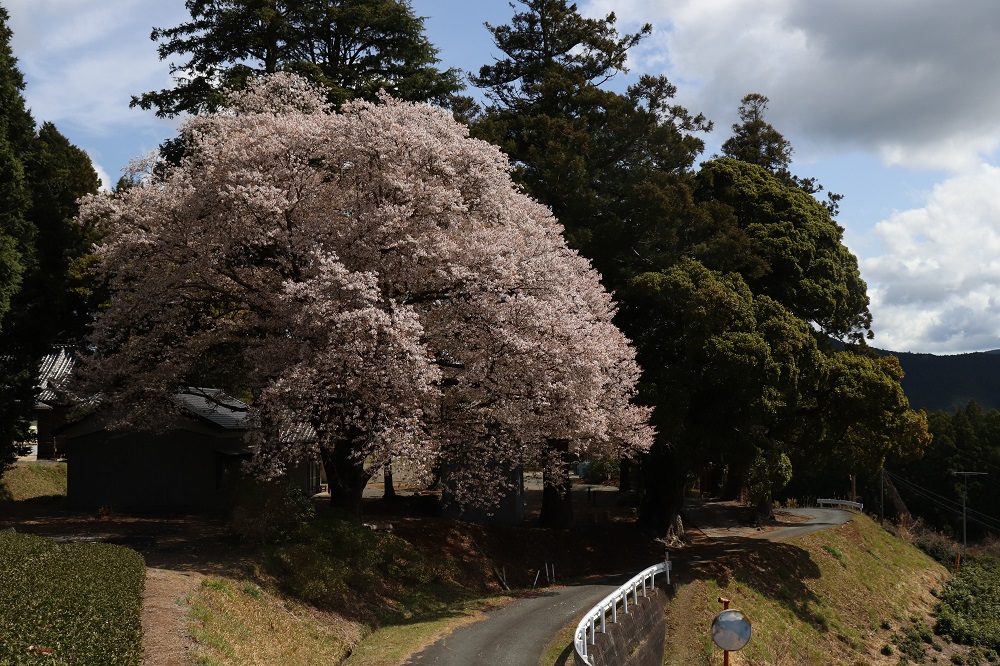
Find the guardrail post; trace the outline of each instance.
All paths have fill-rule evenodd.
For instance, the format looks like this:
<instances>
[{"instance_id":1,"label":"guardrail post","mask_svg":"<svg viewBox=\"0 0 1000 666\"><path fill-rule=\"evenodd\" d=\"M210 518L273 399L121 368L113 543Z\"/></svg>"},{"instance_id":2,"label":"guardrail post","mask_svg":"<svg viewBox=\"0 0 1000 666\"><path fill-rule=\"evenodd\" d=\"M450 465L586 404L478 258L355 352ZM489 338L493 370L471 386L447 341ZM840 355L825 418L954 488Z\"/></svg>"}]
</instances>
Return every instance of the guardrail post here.
<instances>
[{"instance_id":1,"label":"guardrail post","mask_svg":"<svg viewBox=\"0 0 1000 666\"><path fill-rule=\"evenodd\" d=\"M607 609L602 607L601 612L601 630L602 634L606 634L606 619Z\"/></svg>"},{"instance_id":2,"label":"guardrail post","mask_svg":"<svg viewBox=\"0 0 1000 666\"><path fill-rule=\"evenodd\" d=\"M595 618L591 617L590 645L594 645L596 643L595 626L596 628Z\"/></svg>"},{"instance_id":3,"label":"guardrail post","mask_svg":"<svg viewBox=\"0 0 1000 666\"><path fill-rule=\"evenodd\" d=\"M646 579L644 578L642 582L643 593L643 597L646 598L648 597L646 583Z\"/></svg>"}]
</instances>

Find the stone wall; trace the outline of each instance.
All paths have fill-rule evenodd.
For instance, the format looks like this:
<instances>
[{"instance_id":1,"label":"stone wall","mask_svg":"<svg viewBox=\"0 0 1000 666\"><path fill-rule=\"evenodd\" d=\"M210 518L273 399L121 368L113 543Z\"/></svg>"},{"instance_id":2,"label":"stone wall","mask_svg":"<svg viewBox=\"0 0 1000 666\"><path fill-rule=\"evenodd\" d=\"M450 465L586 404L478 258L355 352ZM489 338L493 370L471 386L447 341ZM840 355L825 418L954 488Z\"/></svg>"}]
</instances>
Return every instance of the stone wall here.
<instances>
[{"instance_id":1,"label":"stone wall","mask_svg":"<svg viewBox=\"0 0 1000 666\"><path fill-rule=\"evenodd\" d=\"M618 623L612 623L609 615L606 621L606 633L597 633L595 645L588 646L588 656L594 666L661 666L664 654L666 635L665 610L669 595L661 588L649 590L649 597L639 597L638 605L632 604L630 599L628 614L623 613L620 607L617 615ZM581 661L574 651L576 666L588 666Z\"/></svg>"}]
</instances>

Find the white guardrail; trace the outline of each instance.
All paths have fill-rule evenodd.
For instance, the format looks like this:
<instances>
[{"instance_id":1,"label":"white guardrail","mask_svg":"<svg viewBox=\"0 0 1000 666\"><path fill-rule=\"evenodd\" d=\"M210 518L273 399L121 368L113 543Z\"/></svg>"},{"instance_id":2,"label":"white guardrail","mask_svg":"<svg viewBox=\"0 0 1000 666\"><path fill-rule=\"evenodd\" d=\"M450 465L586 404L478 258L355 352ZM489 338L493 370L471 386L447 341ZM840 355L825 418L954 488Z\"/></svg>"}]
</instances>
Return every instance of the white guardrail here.
<instances>
[{"instance_id":1,"label":"white guardrail","mask_svg":"<svg viewBox=\"0 0 1000 666\"><path fill-rule=\"evenodd\" d=\"M638 605L639 596L647 597L650 590L655 589L656 575L662 573L665 577L665 584L670 585L670 573L672 566L668 555L666 560L648 568L635 576L606 597L591 609L578 624L574 634L574 646L576 652L585 664L594 665L588 654L589 647L595 644L597 629L602 633L606 633L606 623L610 612L612 623L617 623L619 604L624 614L629 612L629 595L631 595L633 605Z\"/></svg>"},{"instance_id":2,"label":"white guardrail","mask_svg":"<svg viewBox=\"0 0 1000 666\"><path fill-rule=\"evenodd\" d=\"M818 507L829 506L843 507L853 509L862 512L863 510L863 504L861 503L846 500L832 499L821 499L823 498L815 500Z\"/></svg>"}]
</instances>

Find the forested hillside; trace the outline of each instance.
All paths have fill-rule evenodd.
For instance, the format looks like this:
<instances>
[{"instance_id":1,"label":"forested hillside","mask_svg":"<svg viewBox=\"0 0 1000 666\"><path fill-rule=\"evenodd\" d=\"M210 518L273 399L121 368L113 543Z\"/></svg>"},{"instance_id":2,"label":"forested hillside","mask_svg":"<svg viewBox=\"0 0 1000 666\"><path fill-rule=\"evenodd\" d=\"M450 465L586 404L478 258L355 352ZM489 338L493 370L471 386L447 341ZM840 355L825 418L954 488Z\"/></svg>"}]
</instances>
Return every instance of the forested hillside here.
<instances>
[{"instance_id":1,"label":"forested hillside","mask_svg":"<svg viewBox=\"0 0 1000 666\"><path fill-rule=\"evenodd\" d=\"M905 374L901 384L912 408L917 409L954 411L974 401L985 409L1000 409L1000 353L992 351L955 355L941 356L930 354L887 352L897 357Z\"/></svg>"}]
</instances>

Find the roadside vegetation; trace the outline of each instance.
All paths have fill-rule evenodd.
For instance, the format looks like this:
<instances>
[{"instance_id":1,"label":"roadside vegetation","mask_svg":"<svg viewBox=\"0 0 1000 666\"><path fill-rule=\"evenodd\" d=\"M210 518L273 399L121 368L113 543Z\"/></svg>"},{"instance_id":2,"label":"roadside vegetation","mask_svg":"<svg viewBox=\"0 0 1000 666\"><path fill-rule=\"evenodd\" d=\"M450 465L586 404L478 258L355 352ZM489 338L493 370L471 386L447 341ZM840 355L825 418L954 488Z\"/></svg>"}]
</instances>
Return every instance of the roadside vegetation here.
<instances>
[{"instance_id":1,"label":"roadside vegetation","mask_svg":"<svg viewBox=\"0 0 1000 666\"><path fill-rule=\"evenodd\" d=\"M142 642L141 616L145 569L143 558L135 551L116 545L97 543L56 544L47 539L3 531L0 535L0 663L12 666L43 664L50 665L91 664L95 666L137 664L141 662Z\"/></svg>"},{"instance_id":2,"label":"roadside vegetation","mask_svg":"<svg viewBox=\"0 0 1000 666\"><path fill-rule=\"evenodd\" d=\"M187 600L196 663L201 665L342 663L348 666L394 666L460 625L475 621L490 607L530 592L544 563L557 563L560 584L610 570L625 571L662 556L662 547L628 522L592 522L565 530L490 527L419 516L421 504L404 501L370 504L366 525L335 511L292 497L279 502L257 488L249 494L282 511L250 510L235 513L230 526L252 549L240 548L243 564L227 576L211 575ZM778 666L794 663L869 665L930 664L984 665L997 662L1000 622L994 610L1000 603L1000 561L985 552L964 560L961 573L950 577L946 566L954 564L954 544L938 534L918 529L887 531L863 516L848 525L693 568L677 569L678 594L668 611L668 664L717 664L722 660L707 631L724 595L753 621L754 639L731 663ZM141 659L140 619L143 561L134 551L107 544L60 545L25 535L3 532L0 537L1 664L136 663ZM4 480L7 492L22 497L58 495L60 466L27 464ZM565 664L571 661L569 628L548 647L539 664ZM43 479L35 493L25 489Z\"/></svg>"},{"instance_id":3,"label":"roadside vegetation","mask_svg":"<svg viewBox=\"0 0 1000 666\"><path fill-rule=\"evenodd\" d=\"M62 497L66 495L67 475L66 463L60 462L16 462L0 479L0 502L7 501L20 501L51 497Z\"/></svg>"},{"instance_id":4,"label":"roadside vegetation","mask_svg":"<svg viewBox=\"0 0 1000 666\"><path fill-rule=\"evenodd\" d=\"M952 576L944 566L908 541L915 537L906 531L892 535L867 517L859 517L847 525L730 557L689 572L679 572L682 582L668 612L668 647L664 664L721 665L723 655L712 642L708 628L721 607L718 597L726 597L752 621L754 638L742 652L731 654L731 663L774 666L809 663L862 665L931 664L983 665L999 661L996 652L1000 637L1000 618L995 611L1000 603L1000 563L988 554L966 560L960 574ZM926 544L925 535L913 540Z\"/></svg>"},{"instance_id":5,"label":"roadside vegetation","mask_svg":"<svg viewBox=\"0 0 1000 666\"><path fill-rule=\"evenodd\" d=\"M1000 558L985 553L965 559L962 564L960 572L949 580L942 591L937 611L937 620L935 631L944 637L966 644L981 647L984 655L991 663L998 660L997 653L1000 649Z\"/></svg>"},{"instance_id":6,"label":"roadside vegetation","mask_svg":"<svg viewBox=\"0 0 1000 666\"><path fill-rule=\"evenodd\" d=\"M200 588L190 601L191 634L196 643L194 654L196 663L208 666L220 666L224 664L302 666L321 663L338 664L349 653L351 638L358 633L358 628L350 623L337 620L336 616L324 617L309 606L269 593L253 583L223 578L208 578L203 581Z\"/></svg>"}]
</instances>

